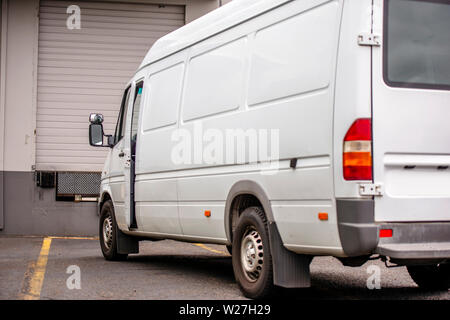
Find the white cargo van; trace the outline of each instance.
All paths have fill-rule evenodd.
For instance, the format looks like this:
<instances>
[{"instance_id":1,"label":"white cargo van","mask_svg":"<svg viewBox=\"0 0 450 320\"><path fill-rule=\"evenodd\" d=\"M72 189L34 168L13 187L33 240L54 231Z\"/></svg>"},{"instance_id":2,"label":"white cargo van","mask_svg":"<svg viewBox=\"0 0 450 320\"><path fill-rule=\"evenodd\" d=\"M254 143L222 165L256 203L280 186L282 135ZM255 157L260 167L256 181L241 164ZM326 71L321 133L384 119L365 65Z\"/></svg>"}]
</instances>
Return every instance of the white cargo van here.
<instances>
[{"instance_id":1,"label":"white cargo van","mask_svg":"<svg viewBox=\"0 0 450 320\"><path fill-rule=\"evenodd\" d=\"M335 256L348 266L360 266L370 258L379 257L391 265L405 265L419 287L447 290L450 280L450 0L234 0L229 4L160 39L150 50L124 92L121 109L114 136L103 136L102 115L91 114L90 145L111 147L103 172L99 205L101 247L106 260L124 259L129 253L138 253L138 241L166 239L227 245L231 253L235 277L244 294L252 299L267 296L273 287L306 287L310 285L309 265L314 256Z\"/></svg>"}]
</instances>

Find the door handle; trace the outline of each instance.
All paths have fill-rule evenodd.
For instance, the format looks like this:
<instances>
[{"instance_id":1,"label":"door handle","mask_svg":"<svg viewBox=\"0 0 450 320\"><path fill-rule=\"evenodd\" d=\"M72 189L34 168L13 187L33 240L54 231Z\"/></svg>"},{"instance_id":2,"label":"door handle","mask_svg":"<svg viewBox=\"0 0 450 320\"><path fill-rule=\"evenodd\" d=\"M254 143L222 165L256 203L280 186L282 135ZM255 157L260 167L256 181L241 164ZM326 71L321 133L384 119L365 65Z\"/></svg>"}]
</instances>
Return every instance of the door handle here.
<instances>
[{"instance_id":1,"label":"door handle","mask_svg":"<svg viewBox=\"0 0 450 320\"><path fill-rule=\"evenodd\" d=\"M125 154L123 151L117 155L120 157L124 157L125 155Z\"/></svg>"}]
</instances>

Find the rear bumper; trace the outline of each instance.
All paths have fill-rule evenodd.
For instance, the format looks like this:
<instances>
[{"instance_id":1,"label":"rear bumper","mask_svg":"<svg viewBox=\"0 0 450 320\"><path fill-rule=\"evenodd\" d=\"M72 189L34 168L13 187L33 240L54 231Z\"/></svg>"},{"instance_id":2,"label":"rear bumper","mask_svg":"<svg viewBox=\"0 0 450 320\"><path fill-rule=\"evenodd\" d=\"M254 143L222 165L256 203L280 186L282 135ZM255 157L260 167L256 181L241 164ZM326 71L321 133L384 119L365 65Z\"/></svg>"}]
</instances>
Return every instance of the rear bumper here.
<instances>
[{"instance_id":1,"label":"rear bumper","mask_svg":"<svg viewBox=\"0 0 450 320\"><path fill-rule=\"evenodd\" d=\"M393 262L401 264L418 263L428 261L432 262L444 261L450 259L450 222L423 222L401 223L375 223L374 218L374 200L337 200L338 225L340 238L345 254L350 257L362 256L376 253L390 258ZM379 229L391 229L393 236L388 238L379 238Z\"/></svg>"},{"instance_id":2,"label":"rear bumper","mask_svg":"<svg viewBox=\"0 0 450 320\"><path fill-rule=\"evenodd\" d=\"M409 243L387 244L382 244L377 247L376 252L383 256L391 257L397 260L444 260L449 259L450 255L450 242L444 242L442 243Z\"/></svg>"}]
</instances>

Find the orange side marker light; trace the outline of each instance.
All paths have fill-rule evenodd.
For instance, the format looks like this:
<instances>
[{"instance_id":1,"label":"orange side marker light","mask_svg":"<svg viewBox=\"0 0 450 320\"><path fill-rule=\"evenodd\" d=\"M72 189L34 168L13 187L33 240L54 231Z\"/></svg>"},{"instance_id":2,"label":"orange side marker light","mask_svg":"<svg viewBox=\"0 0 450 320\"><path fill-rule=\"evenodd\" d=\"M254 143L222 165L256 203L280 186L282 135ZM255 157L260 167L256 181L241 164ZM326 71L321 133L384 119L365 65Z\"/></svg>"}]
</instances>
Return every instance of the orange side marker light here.
<instances>
[{"instance_id":1,"label":"orange side marker light","mask_svg":"<svg viewBox=\"0 0 450 320\"><path fill-rule=\"evenodd\" d=\"M328 213L319 213L318 216L319 220L323 221L327 221L328 219Z\"/></svg>"}]
</instances>

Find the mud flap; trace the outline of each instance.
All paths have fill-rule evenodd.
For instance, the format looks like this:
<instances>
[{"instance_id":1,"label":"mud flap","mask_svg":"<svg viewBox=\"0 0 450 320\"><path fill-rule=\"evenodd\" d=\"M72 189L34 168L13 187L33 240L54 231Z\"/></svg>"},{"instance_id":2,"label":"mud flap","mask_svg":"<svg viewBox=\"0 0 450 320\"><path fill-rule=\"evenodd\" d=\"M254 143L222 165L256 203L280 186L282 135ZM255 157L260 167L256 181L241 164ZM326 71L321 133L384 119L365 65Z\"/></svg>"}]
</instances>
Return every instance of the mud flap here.
<instances>
[{"instance_id":1,"label":"mud flap","mask_svg":"<svg viewBox=\"0 0 450 320\"><path fill-rule=\"evenodd\" d=\"M125 234L116 226L117 244L117 250L118 254L130 254L139 253L139 242L136 238L129 236Z\"/></svg>"},{"instance_id":2,"label":"mud flap","mask_svg":"<svg viewBox=\"0 0 450 320\"><path fill-rule=\"evenodd\" d=\"M290 288L306 288L311 286L310 275L310 264L312 260L311 256L297 254L286 249L283 245L282 240L275 222L270 222L269 225L270 247L272 256L274 284L281 287Z\"/></svg>"}]
</instances>

